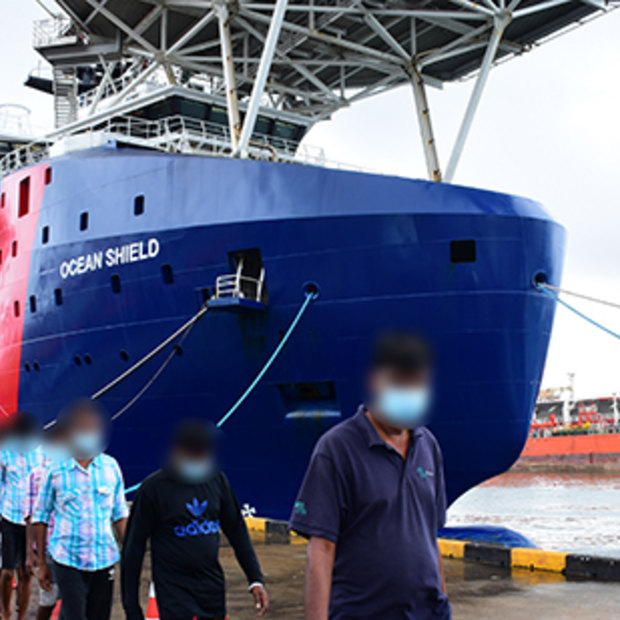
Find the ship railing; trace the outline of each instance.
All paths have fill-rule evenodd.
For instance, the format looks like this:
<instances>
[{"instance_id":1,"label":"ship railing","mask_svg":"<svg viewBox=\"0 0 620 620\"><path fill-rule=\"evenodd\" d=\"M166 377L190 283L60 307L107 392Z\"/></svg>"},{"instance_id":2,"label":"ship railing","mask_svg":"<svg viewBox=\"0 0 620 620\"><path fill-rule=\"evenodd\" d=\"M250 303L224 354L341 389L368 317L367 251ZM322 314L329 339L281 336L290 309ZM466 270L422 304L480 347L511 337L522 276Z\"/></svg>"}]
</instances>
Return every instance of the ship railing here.
<instances>
[{"instance_id":1,"label":"ship railing","mask_svg":"<svg viewBox=\"0 0 620 620\"><path fill-rule=\"evenodd\" d=\"M234 298L251 299L258 302L262 302L264 282L264 271L261 271L261 278L255 278L238 273L221 275L216 280L215 298L219 299Z\"/></svg>"},{"instance_id":2,"label":"ship railing","mask_svg":"<svg viewBox=\"0 0 620 620\"><path fill-rule=\"evenodd\" d=\"M61 43L67 41L75 41L76 34L70 19L65 16L59 15L53 18L35 21L33 28L33 45L35 49Z\"/></svg>"},{"instance_id":3,"label":"ship railing","mask_svg":"<svg viewBox=\"0 0 620 620\"><path fill-rule=\"evenodd\" d=\"M107 142L116 141L167 152L212 156L226 156L232 152L229 125L176 115L156 120L150 120L132 116L116 117L103 120L94 120L89 125L80 124L79 128L55 134L54 143L80 135L93 135L91 146L103 145ZM312 165L340 169L373 172L369 169L327 159L323 149L305 145L300 146L298 142L281 137L254 134L249 146L250 155L253 159ZM50 156L51 140L41 139L6 154L0 161L0 177L26 166L36 163ZM82 141L78 148L85 148Z\"/></svg>"},{"instance_id":4,"label":"ship railing","mask_svg":"<svg viewBox=\"0 0 620 620\"><path fill-rule=\"evenodd\" d=\"M8 153L0 159L0 178L14 171L27 166L35 164L49 157L49 145L44 142L38 142L23 146Z\"/></svg>"}]
</instances>

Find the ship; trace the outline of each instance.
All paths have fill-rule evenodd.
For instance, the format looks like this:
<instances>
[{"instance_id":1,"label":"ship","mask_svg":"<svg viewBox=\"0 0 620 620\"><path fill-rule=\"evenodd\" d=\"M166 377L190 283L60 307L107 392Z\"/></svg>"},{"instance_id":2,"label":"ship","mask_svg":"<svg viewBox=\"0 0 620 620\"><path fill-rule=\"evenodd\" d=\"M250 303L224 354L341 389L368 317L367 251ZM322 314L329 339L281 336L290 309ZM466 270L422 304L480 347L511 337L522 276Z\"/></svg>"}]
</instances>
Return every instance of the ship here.
<instances>
[{"instance_id":1,"label":"ship","mask_svg":"<svg viewBox=\"0 0 620 620\"><path fill-rule=\"evenodd\" d=\"M560 469L567 469L573 471L586 471L602 470L617 471L620 467L620 410L616 393L610 396L591 399L574 399L572 387L564 395L555 390L546 391L536 405L529 436L516 468L556 471Z\"/></svg>"},{"instance_id":2,"label":"ship","mask_svg":"<svg viewBox=\"0 0 620 620\"><path fill-rule=\"evenodd\" d=\"M539 287L560 284L566 232L534 200L456 185L452 181L491 68L609 10L603 2L572 0L345 2L282 0L264 2L108 0L56 0L57 11L34 25L34 47L49 64L27 78L26 84L51 95L56 128L10 150L0 161L0 408L8 416L18 409L32 411L48 426L68 402L85 395L98 398L113 415L110 452L119 459L130 487L161 465L172 428L184 416L221 421L220 460L243 504L262 515L286 519L315 442L329 428L353 414L364 398L369 349L377 333L392 327L424 333L437 352L436 393L431 427L443 448L449 501L484 480L510 468L527 440L554 318L555 304ZM344 168L305 144L310 128L357 101L406 84L412 91L429 179L404 178ZM440 165L426 90L470 78L473 90L446 167Z\"/></svg>"}]
</instances>

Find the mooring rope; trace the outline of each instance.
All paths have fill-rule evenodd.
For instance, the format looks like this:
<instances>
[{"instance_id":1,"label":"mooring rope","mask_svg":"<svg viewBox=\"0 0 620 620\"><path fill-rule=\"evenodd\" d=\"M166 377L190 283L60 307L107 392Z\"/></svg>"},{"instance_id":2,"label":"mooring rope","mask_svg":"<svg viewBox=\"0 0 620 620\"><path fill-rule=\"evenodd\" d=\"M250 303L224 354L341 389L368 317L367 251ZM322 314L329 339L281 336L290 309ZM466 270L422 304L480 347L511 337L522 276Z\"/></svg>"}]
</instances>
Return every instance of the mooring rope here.
<instances>
[{"instance_id":1,"label":"mooring rope","mask_svg":"<svg viewBox=\"0 0 620 620\"><path fill-rule=\"evenodd\" d=\"M620 309L620 303L613 302L606 300L579 293L558 287L552 285L547 283L540 283L540 286L553 291L567 295L573 296L579 298L611 307L618 309Z\"/></svg>"},{"instance_id":2,"label":"mooring rope","mask_svg":"<svg viewBox=\"0 0 620 620\"><path fill-rule=\"evenodd\" d=\"M537 288L560 304L591 324L612 336L620 340L620 334L603 325L560 298L560 297L555 291L557 287L553 287L545 283L536 283ZM601 300L596 300L592 298L593 301L603 301ZM610 301L607 305L612 305ZM584 297L581 294L577 296Z\"/></svg>"},{"instance_id":3,"label":"mooring rope","mask_svg":"<svg viewBox=\"0 0 620 620\"><path fill-rule=\"evenodd\" d=\"M300 308L280 342L261 370L248 387L222 418L216 424L217 428L221 427L239 408L260 382L264 376L268 371L281 352L299 323L311 301L316 297L316 293L307 292L304 302Z\"/></svg>"},{"instance_id":4,"label":"mooring rope","mask_svg":"<svg viewBox=\"0 0 620 620\"><path fill-rule=\"evenodd\" d=\"M316 298L316 293L307 292L304 302L300 308L280 342L272 354L268 359L260 371L248 387L222 418L217 422L216 427L220 429L240 407L254 390L279 356L282 351L301 320L311 301ZM138 490L143 482L140 482L126 489L124 494L128 495Z\"/></svg>"}]
</instances>

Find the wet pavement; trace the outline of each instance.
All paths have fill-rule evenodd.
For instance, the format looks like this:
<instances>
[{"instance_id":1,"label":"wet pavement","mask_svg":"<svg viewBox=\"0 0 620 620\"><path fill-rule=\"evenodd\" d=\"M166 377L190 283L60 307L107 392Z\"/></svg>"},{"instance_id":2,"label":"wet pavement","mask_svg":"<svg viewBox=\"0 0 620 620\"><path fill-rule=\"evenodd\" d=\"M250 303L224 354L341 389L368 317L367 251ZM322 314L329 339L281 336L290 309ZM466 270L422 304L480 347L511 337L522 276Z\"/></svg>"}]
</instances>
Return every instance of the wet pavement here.
<instances>
[{"instance_id":1,"label":"wet pavement","mask_svg":"<svg viewBox=\"0 0 620 620\"><path fill-rule=\"evenodd\" d=\"M508 570L455 560L444 560L448 590L452 603L455 620L531 620L569 620L586 618L590 620L620 620L620 584L566 580L559 574ZM257 545L257 551L265 574L267 587L271 602L267 618L274 620L303 620L302 592L305 562L305 545ZM229 620L249 620L254 617L252 600L247 591L247 583L237 564L231 548L223 547L221 553L221 561L227 575ZM117 589L113 620L124 619ZM143 596L146 603L149 581L149 570L146 564L143 579ZM34 606L29 618L34 617Z\"/></svg>"}]
</instances>

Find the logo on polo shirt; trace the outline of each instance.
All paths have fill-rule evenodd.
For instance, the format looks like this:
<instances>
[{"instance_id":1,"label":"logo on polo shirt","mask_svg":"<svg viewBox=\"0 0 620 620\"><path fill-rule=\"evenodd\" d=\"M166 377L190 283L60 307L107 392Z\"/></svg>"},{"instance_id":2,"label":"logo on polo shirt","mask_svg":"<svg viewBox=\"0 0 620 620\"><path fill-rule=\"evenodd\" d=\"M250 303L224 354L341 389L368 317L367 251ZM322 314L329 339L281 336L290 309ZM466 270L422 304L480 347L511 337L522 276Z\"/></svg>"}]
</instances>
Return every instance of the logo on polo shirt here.
<instances>
[{"instance_id":1,"label":"logo on polo shirt","mask_svg":"<svg viewBox=\"0 0 620 620\"><path fill-rule=\"evenodd\" d=\"M200 501L195 497L192 502L186 503L186 508L195 519L190 524L175 526L174 531L175 535L180 538L214 534L218 533L220 529L220 525L219 520L214 521L204 520L199 522L199 518L205 513L208 504L207 500Z\"/></svg>"},{"instance_id":2,"label":"logo on polo shirt","mask_svg":"<svg viewBox=\"0 0 620 620\"><path fill-rule=\"evenodd\" d=\"M296 501L294 505L294 510L295 514L302 515L307 515L307 510L304 502L302 501Z\"/></svg>"},{"instance_id":3,"label":"logo on polo shirt","mask_svg":"<svg viewBox=\"0 0 620 620\"><path fill-rule=\"evenodd\" d=\"M421 467L418 467L417 470L418 475L422 478L425 478L434 476L434 472L430 470L426 470Z\"/></svg>"}]
</instances>

